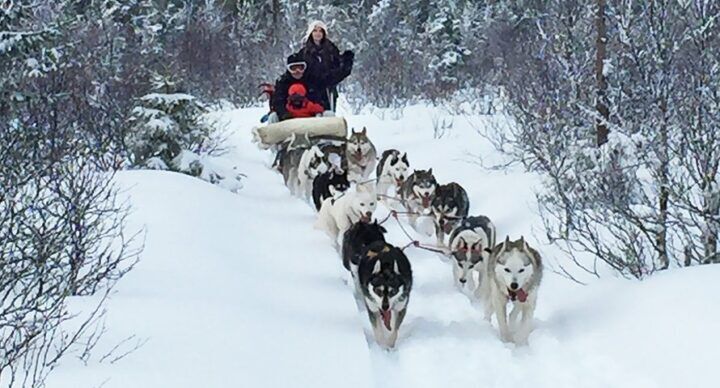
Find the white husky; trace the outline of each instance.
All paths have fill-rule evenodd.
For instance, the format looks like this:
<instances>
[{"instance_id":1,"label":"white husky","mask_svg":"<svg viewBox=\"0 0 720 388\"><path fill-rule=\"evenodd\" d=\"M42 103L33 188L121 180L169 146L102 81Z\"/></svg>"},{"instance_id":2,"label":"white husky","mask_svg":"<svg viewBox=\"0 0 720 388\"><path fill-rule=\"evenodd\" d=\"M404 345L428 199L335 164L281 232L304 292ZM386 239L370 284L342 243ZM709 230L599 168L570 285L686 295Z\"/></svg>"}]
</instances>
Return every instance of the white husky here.
<instances>
[{"instance_id":1,"label":"white husky","mask_svg":"<svg viewBox=\"0 0 720 388\"><path fill-rule=\"evenodd\" d=\"M318 146L312 146L303 153L298 166L297 175L298 173L299 186L296 194L303 199L307 200L311 197L312 193L313 180L319 175L328 171L330 165L325 156Z\"/></svg>"},{"instance_id":2,"label":"white husky","mask_svg":"<svg viewBox=\"0 0 720 388\"><path fill-rule=\"evenodd\" d=\"M336 248L340 247L337 241L339 235L343 235L353 224L359 221L366 222L370 222L377 205L375 190L369 185L358 185L337 197L326 198L322 203L315 225L316 229L324 230L333 241Z\"/></svg>"},{"instance_id":3,"label":"white husky","mask_svg":"<svg viewBox=\"0 0 720 388\"><path fill-rule=\"evenodd\" d=\"M490 278L490 288L489 303L486 303L486 318L490 319L492 313L496 314L501 337L504 342L514 341L521 344L527 344L527 340L531 330L532 320L537 300L537 293L542 277L543 266L539 253L528 245L522 236L519 240L511 241L507 236L505 241L495 247L488 263L488 274ZM508 302L514 306L508 318L507 309ZM522 318L517 322L519 313L522 313Z\"/></svg>"}]
</instances>

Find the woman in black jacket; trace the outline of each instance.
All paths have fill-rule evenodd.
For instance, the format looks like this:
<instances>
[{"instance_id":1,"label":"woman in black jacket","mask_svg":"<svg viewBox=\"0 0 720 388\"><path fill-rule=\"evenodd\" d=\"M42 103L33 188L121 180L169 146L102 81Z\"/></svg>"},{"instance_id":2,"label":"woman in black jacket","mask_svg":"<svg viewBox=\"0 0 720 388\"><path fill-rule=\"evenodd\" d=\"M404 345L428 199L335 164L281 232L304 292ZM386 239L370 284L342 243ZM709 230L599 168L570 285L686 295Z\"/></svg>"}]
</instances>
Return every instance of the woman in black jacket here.
<instances>
[{"instance_id":1,"label":"woman in black jacket","mask_svg":"<svg viewBox=\"0 0 720 388\"><path fill-rule=\"evenodd\" d=\"M327 27L322 21L314 21L310 23L304 39L304 46L299 52L303 57L307 64L307 71L313 73L319 78L328 73L342 66L342 61L340 53L336 45L327 38ZM327 86L329 87L321 93L322 103L326 110L330 110L335 111L337 96L337 84Z\"/></svg>"}]
</instances>

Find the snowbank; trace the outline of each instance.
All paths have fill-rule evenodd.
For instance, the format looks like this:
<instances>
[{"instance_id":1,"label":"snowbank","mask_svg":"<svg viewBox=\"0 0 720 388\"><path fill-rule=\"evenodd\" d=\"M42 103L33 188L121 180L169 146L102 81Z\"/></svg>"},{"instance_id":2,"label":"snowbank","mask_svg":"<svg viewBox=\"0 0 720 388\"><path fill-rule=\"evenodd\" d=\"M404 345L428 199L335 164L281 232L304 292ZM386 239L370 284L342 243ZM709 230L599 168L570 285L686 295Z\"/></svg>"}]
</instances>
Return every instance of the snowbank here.
<instances>
[{"instance_id":1,"label":"snowbank","mask_svg":"<svg viewBox=\"0 0 720 388\"><path fill-rule=\"evenodd\" d=\"M431 252L408 248L416 282L396 351L386 352L366 342L367 316L357 310L338 257L324 234L313 229L314 209L289 195L279 175L267 168L271 157L250 143L250 131L264 109L244 109L216 114L236 132L232 139L236 147L222 162L248 175L238 195L193 178L165 172L131 172L119 174L119 183L126 188L135 209L132 228L147 227L146 249L140 264L121 283L109 306L108 332L102 344L106 350L131 334L148 343L114 364L106 362L85 367L67 361L51 378L48 387L97 386L105 382L104 387L429 387L452 386L515 387L687 387L716 385L717 375L711 364L716 362L720 339L716 326L720 319L720 266L707 266L662 273L642 283L609 277L583 287L548 272L540 291L535 329L526 348L500 342L495 327L482 320L482 312L453 287L450 264ZM381 120L376 115L348 116L350 127L366 126L379 151L393 147L408 152L412 168L432 168L441 183L456 181L468 189L472 213L490 216L498 227L498 237L525 235L550 262L557 252L536 242L533 233L540 225L534 210L533 188L539 180L514 168L487 172L471 162L480 154L485 162L499 163L503 160L475 131L499 120L492 117L453 117L427 107L406 108L403 120ZM409 240L390 219L388 240L402 246ZM440 140L434 140L433 121L452 122Z\"/></svg>"}]
</instances>

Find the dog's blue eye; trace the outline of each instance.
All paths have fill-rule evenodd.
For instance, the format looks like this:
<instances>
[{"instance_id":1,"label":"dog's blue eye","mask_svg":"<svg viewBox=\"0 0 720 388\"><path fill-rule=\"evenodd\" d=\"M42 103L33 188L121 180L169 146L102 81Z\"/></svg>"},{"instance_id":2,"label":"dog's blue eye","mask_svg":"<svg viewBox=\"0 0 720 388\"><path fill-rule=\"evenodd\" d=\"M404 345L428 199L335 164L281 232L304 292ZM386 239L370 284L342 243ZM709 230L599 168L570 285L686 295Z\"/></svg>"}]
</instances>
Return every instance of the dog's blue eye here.
<instances>
[{"instance_id":1,"label":"dog's blue eye","mask_svg":"<svg viewBox=\"0 0 720 388\"><path fill-rule=\"evenodd\" d=\"M507 268L503 269L506 271L504 272L510 273L511 271Z\"/></svg>"}]
</instances>

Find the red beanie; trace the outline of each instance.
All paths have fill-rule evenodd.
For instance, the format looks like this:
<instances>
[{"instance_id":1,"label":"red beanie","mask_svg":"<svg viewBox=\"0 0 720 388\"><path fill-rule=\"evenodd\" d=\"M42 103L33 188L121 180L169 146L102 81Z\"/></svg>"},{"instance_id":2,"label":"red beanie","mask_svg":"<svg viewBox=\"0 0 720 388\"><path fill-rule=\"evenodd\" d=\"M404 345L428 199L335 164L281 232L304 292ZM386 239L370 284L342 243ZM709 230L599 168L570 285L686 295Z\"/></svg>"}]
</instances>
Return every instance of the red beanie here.
<instances>
[{"instance_id":1,"label":"red beanie","mask_svg":"<svg viewBox=\"0 0 720 388\"><path fill-rule=\"evenodd\" d=\"M290 87L288 91L288 95L298 94L302 96L306 96L307 92L305 86L301 83L295 83Z\"/></svg>"}]
</instances>

